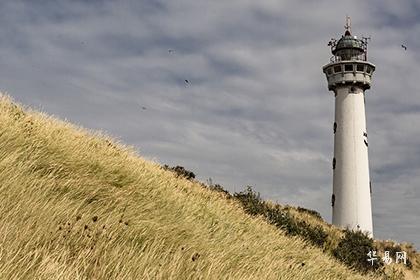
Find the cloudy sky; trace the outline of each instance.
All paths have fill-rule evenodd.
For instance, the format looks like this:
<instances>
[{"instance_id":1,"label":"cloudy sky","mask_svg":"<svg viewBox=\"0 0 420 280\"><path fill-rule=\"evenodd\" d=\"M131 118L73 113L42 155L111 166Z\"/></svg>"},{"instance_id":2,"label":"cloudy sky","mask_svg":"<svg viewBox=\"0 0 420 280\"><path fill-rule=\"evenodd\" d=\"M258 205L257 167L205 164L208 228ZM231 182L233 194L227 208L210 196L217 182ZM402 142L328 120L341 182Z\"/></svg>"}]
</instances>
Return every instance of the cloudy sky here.
<instances>
[{"instance_id":1,"label":"cloudy sky","mask_svg":"<svg viewBox=\"0 0 420 280\"><path fill-rule=\"evenodd\" d=\"M343 33L346 13L351 16L353 35L370 36L369 60L377 66L372 87L367 93L367 118L371 177L373 185L373 203L374 231L377 238L409 241L420 247L420 84L420 4L417 0L397 1L275 1L233 0L225 1L177 0L97 1L2 1L0 5L0 89L22 103L91 129L101 130L134 147L145 157L168 165L181 165L195 172L202 181L210 178L231 191L239 191L250 184L267 199L306 207L318 210L327 221L331 220L332 173L334 97L327 89L322 66L328 63L331 55L327 44L330 38L339 38ZM401 48L401 44L408 46L406 51Z\"/></svg>"}]
</instances>

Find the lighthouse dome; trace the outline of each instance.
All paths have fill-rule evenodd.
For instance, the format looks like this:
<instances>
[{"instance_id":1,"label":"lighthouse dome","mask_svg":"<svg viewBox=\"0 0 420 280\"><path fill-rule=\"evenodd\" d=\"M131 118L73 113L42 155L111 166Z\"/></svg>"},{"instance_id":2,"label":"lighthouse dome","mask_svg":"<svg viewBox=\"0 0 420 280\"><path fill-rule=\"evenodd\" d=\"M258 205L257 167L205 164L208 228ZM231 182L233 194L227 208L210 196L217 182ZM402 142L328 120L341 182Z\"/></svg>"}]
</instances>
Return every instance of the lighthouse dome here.
<instances>
[{"instance_id":1,"label":"lighthouse dome","mask_svg":"<svg viewBox=\"0 0 420 280\"><path fill-rule=\"evenodd\" d=\"M343 37L339 39L335 47L332 51L333 54L337 56L341 57L342 60L346 60L357 59L360 55L364 53L364 42L356 37L357 36L352 36L348 29Z\"/></svg>"}]
</instances>

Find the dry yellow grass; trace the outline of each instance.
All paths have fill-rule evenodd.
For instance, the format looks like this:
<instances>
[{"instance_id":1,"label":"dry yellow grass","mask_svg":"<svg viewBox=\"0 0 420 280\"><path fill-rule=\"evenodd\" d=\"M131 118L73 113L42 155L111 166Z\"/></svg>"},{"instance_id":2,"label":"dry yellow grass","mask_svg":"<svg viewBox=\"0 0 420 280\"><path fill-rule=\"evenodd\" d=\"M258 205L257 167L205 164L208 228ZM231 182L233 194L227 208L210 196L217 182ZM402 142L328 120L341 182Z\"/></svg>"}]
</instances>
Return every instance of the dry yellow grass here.
<instances>
[{"instance_id":1,"label":"dry yellow grass","mask_svg":"<svg viewBox=\"0 0 420 280\"><path fill-rule=\"evenodd\" d=\"M221 195L202 188L199 184L175 177L173 173L164 170L157 164L143 160L133 151L104 136L92 133L66 123L29 110L25 110L11 102L9 98L2 96L0 100L0 279L294 279L376 279L372 276L362 276L350 270L321 251L297 238L286 237L276 229L259 218L253 218L245 214L234 200L225 200Z\"/></svg>"}]
</instances>

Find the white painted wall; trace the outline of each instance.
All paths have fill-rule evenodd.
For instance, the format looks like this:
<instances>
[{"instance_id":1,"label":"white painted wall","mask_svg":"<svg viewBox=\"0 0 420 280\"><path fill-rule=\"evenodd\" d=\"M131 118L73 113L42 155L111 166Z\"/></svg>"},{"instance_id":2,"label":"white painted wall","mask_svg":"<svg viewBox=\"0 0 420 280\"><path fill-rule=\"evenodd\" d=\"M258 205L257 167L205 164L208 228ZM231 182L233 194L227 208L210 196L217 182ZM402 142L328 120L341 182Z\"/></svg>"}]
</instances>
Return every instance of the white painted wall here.
<instances>
[{"instance_id":1,"label":"white painted wall","mask_svg":"<svg viewBox=\"0 0 420 280\"><path fill-rule=\"evenodd\" d=\"M335 168L333 171L333 193L335 197L335 202L333 208L333 224L355 230L359 229L368 232L370 236L373 236L371 202L370 183L368 157L368 148L363 141L368 139L364 135L366 131L366 120L365 113L364 92L362 88L357 86L347 85L335 88L336 95L335 100L335 121L337 124L336 132L334 135L334 155L336 162Z\"/></svg>"}]
</instances>

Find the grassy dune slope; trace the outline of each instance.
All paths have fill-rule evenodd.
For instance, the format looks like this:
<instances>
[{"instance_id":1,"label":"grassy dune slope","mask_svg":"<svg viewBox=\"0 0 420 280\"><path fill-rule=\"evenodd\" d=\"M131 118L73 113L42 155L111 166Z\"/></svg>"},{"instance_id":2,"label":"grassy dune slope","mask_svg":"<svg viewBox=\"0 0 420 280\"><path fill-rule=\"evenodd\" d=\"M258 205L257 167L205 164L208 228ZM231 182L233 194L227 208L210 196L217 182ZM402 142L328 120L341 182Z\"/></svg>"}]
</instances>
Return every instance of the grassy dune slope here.
<instances>
[{"instance_id":1,"label":"grassy dune slope","mask_svg":"<svg viewBox=\"0 0 420 280\"><path fill-rule=\"evenodd\" d=\"M384 274L381 276L385 279L408 280L416 280L420 279L420 255L413 246L413 244L405 242L401 243L391 240L373 240L374 247L376 248L379 259L380 258L384 257L384 251L390 251L390 256L394 258L392 264L384 265L383 270ZM335 248L339 247L340 240L345 236L343 229L327 223L321 218L309 213L306 209L303 211L295 207L286 205L287 206L279 206L283 209L288 211L296 220L305 222L313 227L319 226L326 232L327 236L323 249L324 253L332 254ZM407 258L410 264L411 265L404 265L403 263L395 264L395 251L401 252L402 251L407 253ZM268 205L275 206L276 204L270 201L266 201Z\"/></svg>"},{"instance_id":2,"label":"grassy dune slope","mask_svg":"<svg viewBox=\"0 0 420 280\"><path fill-rule=\"evenodd\" d=\"M202 188L199 184L175 177L173 173L162 169L159 165L143 160L128 148L118 144L104 136L92 134L74 126L28 110L24 111L5 97L0 97L0 279L375 279L359 275L298 238L287 237L261 219L247 216L236 202L224 199L221 195Z\"/></svg>"}]
</instances>

